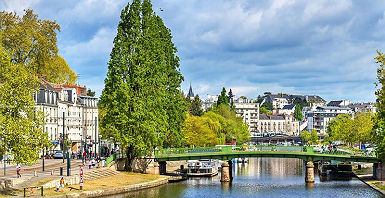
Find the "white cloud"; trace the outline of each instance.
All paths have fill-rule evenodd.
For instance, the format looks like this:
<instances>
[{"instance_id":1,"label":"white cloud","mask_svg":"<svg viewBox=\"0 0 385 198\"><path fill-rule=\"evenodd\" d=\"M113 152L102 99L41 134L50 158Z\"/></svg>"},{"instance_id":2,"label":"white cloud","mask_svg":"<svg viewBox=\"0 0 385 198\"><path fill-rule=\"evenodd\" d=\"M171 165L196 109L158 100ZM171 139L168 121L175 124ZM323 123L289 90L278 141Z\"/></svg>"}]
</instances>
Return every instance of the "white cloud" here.
<instances>
[{"instance_id":1,"label":"white cloud","mask_svg":"<svg viewBox=\"0 0 385 198\"><path fill-rule=\"evenodd\" d=\"M73 62L77 64L81 64L87 61L94 59L99 59L102 57L108 57L111 50L113 46L113 39L117 33L115 29L106 28L102 27L95 33L93 37L89 40L71 45L65 46L62 48L63 56L67 58L67 60L73 60Z\"/></svg>"},{"instance_id":2,"label":"white cloud","mask_svg":"<svg viewBox=\"0 0 385 198\"><path fill-rule=\"evenodd\" d=\"M24 14L23 10L30 9L32 8L40 2L40 0L1 0L0 3L0 9L3 10L11 12L15 12L20 15Z\"/></svg>"}]
</instances>

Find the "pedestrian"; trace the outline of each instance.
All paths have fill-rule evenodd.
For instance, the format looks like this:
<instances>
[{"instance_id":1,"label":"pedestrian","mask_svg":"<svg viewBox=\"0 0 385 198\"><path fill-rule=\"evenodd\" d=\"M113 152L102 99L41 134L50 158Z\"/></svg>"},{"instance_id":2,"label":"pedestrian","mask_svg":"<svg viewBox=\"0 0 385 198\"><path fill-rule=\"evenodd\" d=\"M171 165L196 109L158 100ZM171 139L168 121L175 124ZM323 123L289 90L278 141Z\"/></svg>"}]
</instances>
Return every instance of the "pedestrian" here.
<instances>
[{"instance_id":1,"label":"pedestrian","mask_svg":"<svg viewBox=\"0 0 385 198\"><path fill-rule=\"evenodd\" d=\"M64 188L65 182L63 176L60 181L60 185L63 189Z\"/></svg>"},{"instance_id":2,"label":"pedestrian","mask_svg":"<svg viewBox=\"0 0 385 198\"><path fill-rule=\"evenodd\" d=\"M96 163L95 159L92 159L92 165L94 169Z\"/></svg>"},{"instance_id":3,"label":"pedestrian","mask_svg":"<svg viewBox=\"0 0 385 198\"><path fill-rule=\"evenodd\" d=\"M83 159L86 159L86 151L83 151Z\"/></svg>"},{"instance_id":4,"label":"pedestrian","mask_svg":"<svg viewBox=\"0 0 385 198\"><path fill-rule=\"evenodd\" d=\"M21 172L21 167L18 163L16 167L17 174L17 178L21 177L20 170Z\"/></svg>"},{"instance_id":5,"label":"pedestrian","mask_svg":"<svg viewBox=\"0 0 385 198\"><path fill-rule=\"evenodd\" d=\"M91 169L92 163L90 159L88 165L89 169Z\"/></svg>"}]
</instances>

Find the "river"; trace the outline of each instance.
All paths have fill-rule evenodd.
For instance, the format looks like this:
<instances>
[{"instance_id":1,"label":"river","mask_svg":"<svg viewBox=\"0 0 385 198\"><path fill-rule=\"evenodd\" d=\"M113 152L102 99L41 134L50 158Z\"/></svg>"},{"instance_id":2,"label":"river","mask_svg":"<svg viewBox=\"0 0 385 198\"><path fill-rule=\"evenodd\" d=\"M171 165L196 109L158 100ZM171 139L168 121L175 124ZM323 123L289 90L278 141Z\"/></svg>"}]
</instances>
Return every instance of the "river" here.
<instances>
[{"instance_id":1,"label":"river","mask_svg":"<svg viewBox=\"0 0 385 198\"><path fill-rule=\"evenodd\" d=\"M304 165L302 160L296 159L264 158L251 158L248 164L234 164L233 170L234 176L232 184L220 182L220 175L210 178L191 178L185 181L177 183L173 183L150 189L130 193L122 195L112 196L121 198L125 197L142 198L154 197L159 198L169 198L173 197L180 198L199 198L234 197L264 197L262 198L273 197L283 198L290 197L320 197L324 198L335 197L344 197L348 198L355 197L369 198L374 197L382 197L380 193L372 189L362 182L355 178L347 181L343 181L329 180L321 182L319 177L315 174L315 183L312 185L306 185L304 181Z\"/></svg>"}]
</instances>

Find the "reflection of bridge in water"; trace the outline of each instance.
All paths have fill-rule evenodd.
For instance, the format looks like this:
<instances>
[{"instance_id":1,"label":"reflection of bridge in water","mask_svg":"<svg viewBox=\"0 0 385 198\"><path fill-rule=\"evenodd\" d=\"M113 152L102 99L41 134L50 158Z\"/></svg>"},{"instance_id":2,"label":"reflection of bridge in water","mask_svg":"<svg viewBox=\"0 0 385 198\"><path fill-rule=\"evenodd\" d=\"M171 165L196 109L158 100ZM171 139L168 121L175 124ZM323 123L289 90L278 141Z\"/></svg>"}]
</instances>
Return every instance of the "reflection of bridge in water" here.
<instances>
[{"instance_id":1,"label":"reflection of bridge in water","mask_svg":"<svg viewBox=\"0 0 385 198\"><path fill-rule=\"evenodd\" d=\"M159 164L159 170L161 174L165 173L167 161L191 160L202 159L217 159L226 161L222 165L222 181L232 180L232 158L248 158L263 157L286 158L296 158L301 159L307 162L306 167L306 172L305 181L310 183L314 182L314 168L313 161L330 160L334 160L342 162L357 162L378 163L380 160L375 156L369 156L357 151L339 149L325 152L321 151L317 152L314 151L313 147L307 146L268 146L257 145L253 146L241 147L229 146L198 148L174 148L158 150L155 153L155 157ZM227 172L230 175L226 175Z\"/></svg>"}]
</instances>

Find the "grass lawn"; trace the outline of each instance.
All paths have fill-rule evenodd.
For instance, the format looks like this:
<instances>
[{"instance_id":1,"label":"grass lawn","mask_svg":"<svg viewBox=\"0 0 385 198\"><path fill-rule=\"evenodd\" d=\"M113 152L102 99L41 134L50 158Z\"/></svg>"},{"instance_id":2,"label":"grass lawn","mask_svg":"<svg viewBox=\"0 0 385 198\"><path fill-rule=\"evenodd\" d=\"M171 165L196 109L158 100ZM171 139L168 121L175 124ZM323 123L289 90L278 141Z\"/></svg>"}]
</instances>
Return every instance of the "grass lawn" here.
<instances>
[{"instance_id":1,"label":"grass lawn","mask_svg":"<svg viewBox=\"0 0 385 198\"><path fill-rule=\"evenodd\" d=\"M373 171L371 167L367 167L365 168L361 168L361 170L358 170L355 168L354 172L359 175L362 175L371 174Z\"/></svg>"},{"instance_id":2,"label":"grass lawn","mask_svg":"<svg viewBox=\"0 0 385 198\"><path fill-rule=\"evenodd\" d=\"M104 189L115 187L124 186L134 184L142 183L152 181L161 178L165 177L164 176L149 174L144 174L128 172L122 172L117 175L112 176L93 180L85 181L84 182L83 189L82 191L88 191ZM65 186L65 188L58 192L55 191L55 188L48 189L44 189L44 195L52 196L53 195L59 195L78 192L82 192L81 191L79 188L79 184L75 185Z\"/></svg>"}]
</instances>

